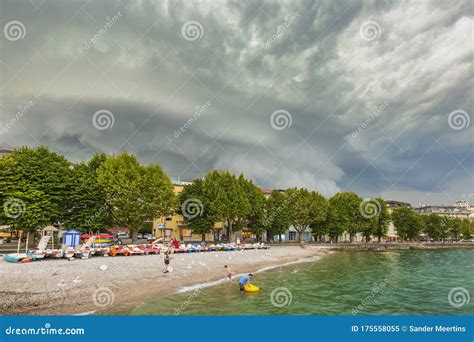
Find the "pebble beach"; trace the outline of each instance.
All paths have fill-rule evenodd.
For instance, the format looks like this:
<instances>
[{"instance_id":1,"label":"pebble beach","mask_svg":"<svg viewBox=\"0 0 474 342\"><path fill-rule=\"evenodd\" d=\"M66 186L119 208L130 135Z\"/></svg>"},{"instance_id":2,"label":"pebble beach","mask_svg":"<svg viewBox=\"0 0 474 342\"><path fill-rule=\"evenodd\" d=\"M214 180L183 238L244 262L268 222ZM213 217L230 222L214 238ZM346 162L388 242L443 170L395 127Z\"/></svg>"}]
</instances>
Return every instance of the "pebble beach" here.
<instances>
[{"instance_id":1,"label":"pebble beach","mask_svg":"<svg viewBox=\"0 0 474 342\"><path fill-rule=\"evenodd\" d=\"M224 265L228 265L235 274L254 272L262 269L329 253L329 248L312 246L304 248L296 246L277 246L267 250L255 250L190 253L172 255L171 264L172 272L163 274L163 255L128 256L106 257L98 256L87 259L48 259L22 264L14 264L0 260L0 314L5 315L43 315L100 314L127 314L134 308L148 301L178 292L197 284L216 281L225 278Z\"/></svg>"}]
</instances>

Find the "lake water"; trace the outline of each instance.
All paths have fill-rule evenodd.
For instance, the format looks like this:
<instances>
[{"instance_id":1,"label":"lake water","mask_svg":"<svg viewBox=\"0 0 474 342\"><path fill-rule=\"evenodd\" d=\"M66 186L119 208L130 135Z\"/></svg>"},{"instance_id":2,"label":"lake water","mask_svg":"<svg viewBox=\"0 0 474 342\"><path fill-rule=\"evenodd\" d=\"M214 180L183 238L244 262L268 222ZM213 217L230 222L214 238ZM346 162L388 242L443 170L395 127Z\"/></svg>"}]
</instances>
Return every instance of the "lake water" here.
<instances>
[{"instance_id":1,"label":"lake water","mask_svg":"<svg viewBox=\"0 0 474 342\"><path fill-rule=\"evenodd\" d=\"M380 252L336 252L315 262L294 264L277 268L257 274L251 282L263 289L258 293L240 293L238 287L238 279L208 288L197 288L193 291L175 294L143 305L133 310L131 314L140 315L335 315L474 315L474 249L454 249L426 251L413 250Z\"/></svg>"}]
</instances>

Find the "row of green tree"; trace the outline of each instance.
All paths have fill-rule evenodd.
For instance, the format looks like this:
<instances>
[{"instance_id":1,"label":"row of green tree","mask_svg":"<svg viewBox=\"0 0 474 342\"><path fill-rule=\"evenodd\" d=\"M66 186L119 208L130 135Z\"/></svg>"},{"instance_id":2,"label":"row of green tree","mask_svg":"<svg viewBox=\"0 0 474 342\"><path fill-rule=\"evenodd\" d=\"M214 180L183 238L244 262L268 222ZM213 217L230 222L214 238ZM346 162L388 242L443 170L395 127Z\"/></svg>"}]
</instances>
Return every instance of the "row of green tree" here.
<instances>
[{"instance_id":1,"label":"row of green tree","mask_svg":"<svg viewBox=\"0 0 474 342\"><path fill-rule=\"evenodd\" d=\"M432 213L428 215L420 215L409 208L400 208L392 212L392 219L397 231L398 236L403 240L404 239L416 240L420 238L420 234L424 234L425 239L431 239L437 241L443 241L449 239L457 240L461 238L466 239L472 239L474 234L474 222L467 219L463 219L454 217L439 216L439 215Z\"/></svg>"},{"instance_id":2,"label":"row of green tree","mask_svg":"<svg viewBox=\"0 0 474 342\"><path fill-rule=\"evenodd\" d=\"M107 156L103 154L95 154L90 161L77 164L72 164L64 157L48 150L45 146L34 149L24 147L16 150L10 155L0 157L0 203L4 209L0 211L0 225L9 225L14 229L32 232L51 224L57 224L67 228L73 228L83 231L98 231L110 228L114 225L128 228L135 239L138 231L144 227L155 217L171 214L176 203L171 181L158 165L142 166L134 156L126 153L116 156Z\"/></svg>"},{"instance_id":3,"label":"row of green tree","mask_svg":"<svg viewBox=\"0 0 474 342\"><path fill-rule=\"evenodd\" d=\"M303 243L305 232L309 231L320 242L325 235L336 242L343 233L348 234L351 242L357 234L361 234L367 242L373 237L379 241L387 235L389 224L393 223L401 240L420 240L425 233L425 238L436 240L451 238L457 239L461 237L468 239L472 237L474 229L473 222L456 218L441 217L434 214L424 217L408 207L398 208L390 213L384 200L380 198L365 200L353 192L340 192L327 199L317 192L301 188L291 188L284 191L275 190L266 198L261 190L250 181L245 179L242 175L238 177L227 172L212 171L202 179L194 181L192 185L186 186L179 196L180 213L187 218L188 225L195 233L204 235L210 233L216 223L223 221L227 236L247 226L257 237L266 232L269 239L286 234L290 225L297 231L300 243ZM190 208L198 210L192 212Z\"/></svg>"},{"instance_id":4,"label":"row of green tree","mask_svg":"<svg viewBox=\"0 0 474 342\"><path fill-rule=\"evenodd\" d=\"M226 172L211 171L203 179L197 179L176 197L170 179L158 165L141 165L133 155L125 153L115 156L96 154L87 162L72 164L64 157L50 151L45 146L34 149L23 147L0 159L0 202L4 210L0 211L0 225L11 225L13 229L35 231L49 224L55 224L84 231L100 231L115 226L128 228L135 240L138 232L153 218L179 213L183 215L192 231L205 237L219 222L223 223L226 238L233 239L245 226L260 238L266 232L269 238L285 234L291 225L298 233L301 243L307 230L317 239L327 236L336 241L341 234L347 233L352 241L358 233L363 235L367 241L372 237L380 239L386 236L389 224L393 222L401 239L417 240L422 232L434 240L453 238L472 238L473 224L466 220L443 218L435 215L421 216L409 208L398 208L390 214L383 198L376 198L366 201L353 192L341 192L328 199L316 192L301 188L291 188L284 191L273 191L268 197L249 179Z\"/></svg>"}]
</instances>

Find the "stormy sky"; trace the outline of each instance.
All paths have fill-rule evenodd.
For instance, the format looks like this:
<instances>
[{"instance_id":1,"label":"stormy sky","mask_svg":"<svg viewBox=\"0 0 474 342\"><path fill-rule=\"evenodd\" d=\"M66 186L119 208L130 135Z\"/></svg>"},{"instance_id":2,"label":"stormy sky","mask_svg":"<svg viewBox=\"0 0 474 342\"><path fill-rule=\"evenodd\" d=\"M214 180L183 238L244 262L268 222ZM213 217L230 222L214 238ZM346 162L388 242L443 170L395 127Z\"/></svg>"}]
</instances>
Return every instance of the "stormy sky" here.
<instances>
[{"instance_id":1,"label":"stormy sky","mask_svg":"<svg viewBox=\"0 0 474 342\"><path fill-rule=\"evenodd\" d=\"M242 172L261 186L270 188L307 187L328 196L338 191L355 191L365 198L378 195L412 203L451 203L462 198L474 202L473 109L473 52L474 4L468 0L424 1L207 1L56 1L2 0L0 7L0 147L11 147L44 145L74 161L87 160L95 152L118 153L125 150L136 154L142 163L159 163L172 179L188 180L201 177L212 168Z\"/></svg>"}]
</instances>

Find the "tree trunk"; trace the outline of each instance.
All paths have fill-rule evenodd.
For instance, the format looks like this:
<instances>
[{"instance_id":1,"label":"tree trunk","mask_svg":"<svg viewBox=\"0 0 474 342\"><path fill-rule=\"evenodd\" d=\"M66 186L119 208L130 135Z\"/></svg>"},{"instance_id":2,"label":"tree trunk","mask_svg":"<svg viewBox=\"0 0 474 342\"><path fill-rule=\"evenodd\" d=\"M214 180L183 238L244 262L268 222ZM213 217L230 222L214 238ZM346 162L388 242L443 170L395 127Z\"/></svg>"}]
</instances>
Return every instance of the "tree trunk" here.
<instances>
[{"instance_id":1,"label":"tree trunk","mask_svg":"<svg viewBox=\"0 0 474 342\"><path fill-rule=\"evenodd\" d=\"M273 234L269 232L267 232L266 237L267 238L266 241L269 242L273 242Z\"/></svg>"},{"instance_id":2,"label":"tree trunk","mask_svg":"<svg viewBox=\"0 0 474 342\"><path fill-rule=\"evenodd\" d=\"M240 230L241 231L237 231L234 233L234 237L233 242L238 243L236 242L242 243L242 231Z\"/></svg>"},{"instance_id":3,"label":"tree trunk","mask_svg":"<svg viewBox=\"0 0 474 342\"><path fill-rule=\"evenodd\" d=\"M300 232L301 231L298 231L299 237L298 235L299 239L299 242L301 246L303 246L305 242L304 239L304 229Z\"/></svg>"},{"instance_id":4,"label":"tree trunk","mask_svg":"<svg viewBox=\"0 0 474 342\"><path fill-rule=\"evenodd\" d=\"M381 236L378 236L378 243L381 243Z\"/></svg>"},{"instance_id":5,"label":"tree trunk","mask_svg":"<svg viewBox=\"0 0 474 342\"><path fill-rule=\"evenodd\" d=\"M350 243L354 242L353 241L354 236L351 232L349 235L350 235Z\"/></svg>"},{"instance_id":6,"label":"tree trunk","mask_svg":"<svg viewBox=\"0 0 474 342\"><path fill-rule=\"evenodd\" d=\"M281 232L279 235L279 243L283 242L282 241Z\"/></svg>"},{"instance_id":7,"label":"tree trunk","mask_svg":"<svg viewBox=\"0 0 474 342\"><path fill-rule=\"evenodd\" d=\"M132 243L135 243L136 242L138 237L137 238L138 232L138 230L133 230L132 233Z\"/></svg>"},{"instance_id":8,"label":"tree trunk","mask_svg":"<svg viewBox=\"0 0 474 342\"><path fill-rule=\"evenodd\" d=\"M32 231L34 232L28 232L26 247L28 250L35 247L36 239L36 231Z\"/></svg>"},{"instance_id":9,"label":"tree trunk","mask_svg":"<svg viewBox=\"0 0 474 342\"><path fill-rule=\"evenodd\" d=\"M227 223L227 238L228 242L231 242L232 228L232 224L233 224L232 220L229 220L228 218Z\"/></svg>"},{"instance_id":10,"label":"tree trunk","mask_svg":"<svg viewBox=\"0 0 474 342\"><path fill-rule=\"evenodd\" d=\"M25 246L25 253L29 252L28 251L29 237L30 233L31 232L27 231L27 234Z\"/></svg>"},{"instance_id":11,"label":"tree trunk","mask_svg":"<svg viewBox=\"0 0 474 342\"><path fill-rule=\"evenodd\" d=\"M201 239L202 242L205 242L206 239L205 234L202 234Z\"/></svg>"}]
</instances>

